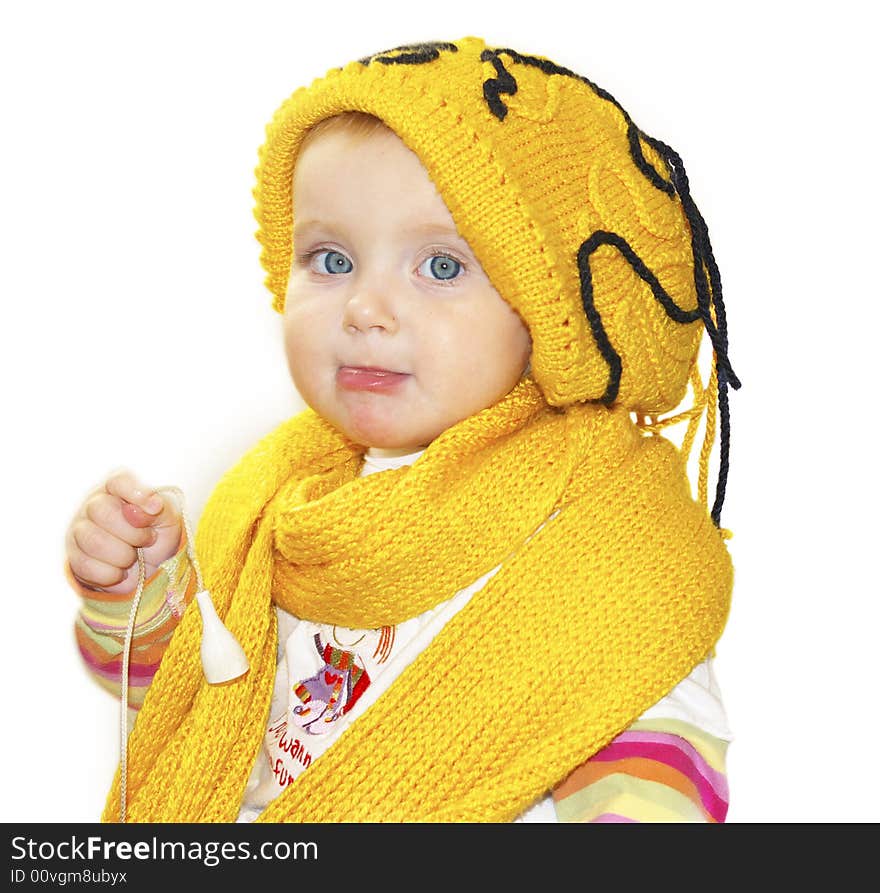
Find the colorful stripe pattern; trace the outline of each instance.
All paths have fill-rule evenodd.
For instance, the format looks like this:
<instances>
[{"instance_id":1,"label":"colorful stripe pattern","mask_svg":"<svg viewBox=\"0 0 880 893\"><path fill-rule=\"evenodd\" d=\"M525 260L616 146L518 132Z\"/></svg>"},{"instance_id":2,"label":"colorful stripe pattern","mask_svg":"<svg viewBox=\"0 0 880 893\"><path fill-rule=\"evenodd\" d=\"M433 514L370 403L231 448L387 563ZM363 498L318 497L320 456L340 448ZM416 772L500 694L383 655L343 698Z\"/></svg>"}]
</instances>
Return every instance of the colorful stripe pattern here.
<instances>
[{"instance_id":1,"label":"colorful stripe pattern","mask_svg":"<svg viewBox=\"0 0 880 893\"><path fill-rule=\"evenodd\" d=\"M725 821L729 799L725 765L727 743L682 720L639 720L571 774L553 793L558 820L564 822L609 823L632 822L683 822L720 823Z\"/></svg>"},{"instance_id":2,"label":"colorful stripe pattern","mask_svg":"<svg viewBox=\"0 0 880 893\"><path fill-rule=\"evenodd\" d=\"M139 709L173 632L186 606L196 594L197 582L186 553L186 538L184 532L178 553L167 560L145 581L136 619L129 662L129 707ZM82 599L74 628L77 645L86 667L100 685L119 698L121 691L122 655L133 592L118 594L92 590L79 583L67 566L65 571L68 581Z\"/></svg>"}]
</instances>

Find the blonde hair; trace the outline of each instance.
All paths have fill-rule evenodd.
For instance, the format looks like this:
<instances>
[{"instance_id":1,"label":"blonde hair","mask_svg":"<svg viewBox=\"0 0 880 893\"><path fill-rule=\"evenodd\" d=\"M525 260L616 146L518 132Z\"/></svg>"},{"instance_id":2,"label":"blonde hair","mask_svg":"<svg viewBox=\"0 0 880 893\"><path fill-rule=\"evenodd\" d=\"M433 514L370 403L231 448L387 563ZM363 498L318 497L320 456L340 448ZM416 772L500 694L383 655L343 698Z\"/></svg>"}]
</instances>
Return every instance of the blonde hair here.
<instances>
[{"instance_id":1,"label":"blonde hair","mask_svg":"<svg viewBox=\"0 0 880 893\"><path fill-rule=\"evenodd\" d=\"M340 113L321 120L307 129L299 148L300 153L307 144L318 136L330 132L341 132L357 137L367 137L383 131L393 132L389 126L377 116L355 110Z\"/></svg>"}]
</instances>

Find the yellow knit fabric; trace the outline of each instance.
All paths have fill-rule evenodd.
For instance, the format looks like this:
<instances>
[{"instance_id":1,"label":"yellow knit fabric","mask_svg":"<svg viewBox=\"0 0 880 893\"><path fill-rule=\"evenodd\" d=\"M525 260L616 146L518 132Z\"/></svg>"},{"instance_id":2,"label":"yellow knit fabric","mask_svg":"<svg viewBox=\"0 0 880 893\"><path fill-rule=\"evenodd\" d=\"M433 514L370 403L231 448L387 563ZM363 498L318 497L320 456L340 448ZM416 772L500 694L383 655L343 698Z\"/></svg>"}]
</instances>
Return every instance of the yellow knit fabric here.
<instances>
[{"instance_id":1,"label":"yellow knit fabric","mask_svg":"<svg viewBox=\"0 0 880 893\"><path fill-rule=\"evenodd\" d=\"M360 628L394 623L434 606L499 563L502 567L374 705L261 816L262 821L509 821L662 697L711 651L726 621L732 584L732 567L719 531L690 494L681 454L667 439L641 433L623 410L580 403L563 413L548 406L535 382L527 378L500 402L443 432L412 466L360 478L362 453L308 409L265 438L220 482L204 511L195 540L204 576L222 617L244 646L252 669L245 677L221 687L204 684L198 661L200 614L188 609L151 686L129 741L128 820L147 822L233 821L265 731L276 663L275 602L300 617ZM118 777L103 818L118 819Z\"/></svg>"},{"instance_id":2,"label":"yellow knit fabric","mask_svg":"<svg viewBox=\"0 0 880 893\"><path fill-rule=\"evenodd\" d=\"M700 321L677 322L617 247L604 244L591 255L592 320L584 312L578 250L597 232L611 232L626 242L678 308L693 312L697 306L691 236L679 196L662 190L649 175L668 185L670 171L665 161L610 96L574 74L548 74L536 64L547 60L498 52L474 36L432 49L391 52L348 64L292 94L271 119L260 155L255 194L263 263L276 309L282 310L293 248L292 172L298 148L309 125L346 110L363 110L385 121L419 157L440 192L457 225L499 293L526 320L533 342L532 369L549 403L559 405L606 395L617 354L621 368L615 401L651 415L672 409L683 399L702 333ZM485 96L505 87L513 93L500 92L494 113Z\"/></svg>"},{"instance_id":3,"label":"yellow knit fabric","mask_svg":"<svg viewBox=\"0 0 880 893\"><path fill-rule=\"evenodd\" d=\"M656 415L678 406L690 381L702 402L718 387L700 385L695 363L702 331L696 284L706 272L695 262L689 218L670 182L674 157L644 135L610 96L586 80L539 57L524 57L471 37L452 43L399 48L334 69L284 102L269 125L257 172L256 211L267 284L281 311L292 252L292 174L299 145L310 125L340 112L357 109L380 117L418 154L498 292L521 314L533 338L532 374L496 404L444 431L412 466L360 478L364 452L308 409L270 433L222 478L202 512L195 547L218 612L242 643L252 668L243 678L219 687L204 683L199 662L200 614L188 608L168 648L129 740L127 816L130 821L233 822L266 728L277 657L276 603L300 618L364 629L394 624L438 605L497 565L501 567L364 715L266 810L260 821L510 821L670 690L711 652L727 621L734 572L722 537L704 505L692 498L683 454L660 434ZM102 818L119 820L118 773Z\"/></svg>"}]
</instances>

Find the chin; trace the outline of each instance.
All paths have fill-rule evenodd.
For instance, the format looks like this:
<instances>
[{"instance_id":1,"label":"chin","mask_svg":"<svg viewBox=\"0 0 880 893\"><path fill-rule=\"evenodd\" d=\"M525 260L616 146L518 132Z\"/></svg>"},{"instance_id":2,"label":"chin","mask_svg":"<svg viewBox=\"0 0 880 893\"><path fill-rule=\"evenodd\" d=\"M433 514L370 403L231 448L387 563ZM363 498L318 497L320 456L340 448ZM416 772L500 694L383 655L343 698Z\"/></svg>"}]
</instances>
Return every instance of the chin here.
<instances>
[{"instance_id":1,"label":"chin","mask_svg":"<svg viewBox=\"0 0 880 893\"><path fill-rule=\"evenodd\" d=\"M405 452L412 452L424 448L428 441L410 438L405 438L360 431L355 431L346 432L348 437L355 442L368 449L372 448Z\"/></svg>"},{"instance_id":2,"label":"chin","mask_svg":"<svg viewBox=\"0 0 880 893\"><path fill-rule=\"evenodd\" d=\"M370 431L361 430L349 432L351 439L367 448L371 448L404 452L413 452L425 448L430 442L432 438L422 438L412 435L407 436L386 431Z\"/></svg>"},{"instance_id":3,"label":"chin","mask_svg":"<svg viewBox=\"0 0 880 893\"><path fill-rule=\"evenodd\" d=\"M411 430L400 430L400 409L377 411L376 404L369 401L357 407L350 407L344 418L336 420L335 425L351 440L367 448L415 450L428 441L419 437L419 433Z\"/></svg>"}]
</instances>

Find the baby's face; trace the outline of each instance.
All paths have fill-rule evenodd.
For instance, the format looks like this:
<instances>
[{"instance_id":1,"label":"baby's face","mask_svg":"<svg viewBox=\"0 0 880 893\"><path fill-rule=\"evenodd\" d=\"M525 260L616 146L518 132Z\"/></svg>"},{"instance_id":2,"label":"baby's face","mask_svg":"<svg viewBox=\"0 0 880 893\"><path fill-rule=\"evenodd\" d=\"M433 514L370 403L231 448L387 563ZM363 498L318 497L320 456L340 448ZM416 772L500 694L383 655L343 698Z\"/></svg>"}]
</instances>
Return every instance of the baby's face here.
<instances>
[{"instance_id":1,"label":"baby's face","mask_svg":"<svg viewBox=\"0 0 880 893\"><path fill-rule=\"evenodd\" d=\"M293 176L294 252L284 314L285 348L294 385L306 403L355 442L370 447L413 449L424 447L451 425L497 402L516 385L528 362L531 344L525 324L495 290L466 242L458 233L452 217L417 156L390 130L365 136L332 130L315 136L301 151Z\"/></svg>"}]
</instances>

